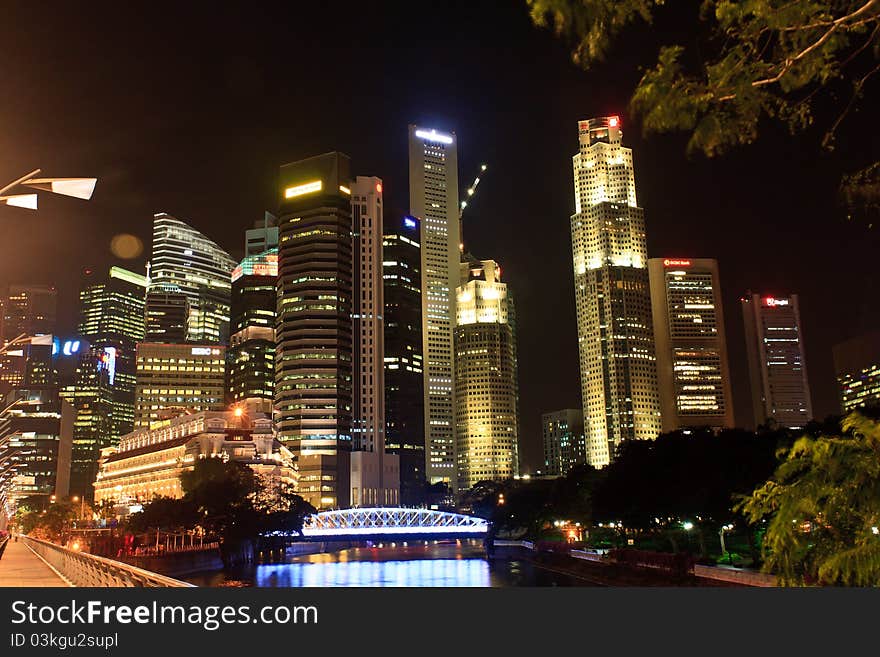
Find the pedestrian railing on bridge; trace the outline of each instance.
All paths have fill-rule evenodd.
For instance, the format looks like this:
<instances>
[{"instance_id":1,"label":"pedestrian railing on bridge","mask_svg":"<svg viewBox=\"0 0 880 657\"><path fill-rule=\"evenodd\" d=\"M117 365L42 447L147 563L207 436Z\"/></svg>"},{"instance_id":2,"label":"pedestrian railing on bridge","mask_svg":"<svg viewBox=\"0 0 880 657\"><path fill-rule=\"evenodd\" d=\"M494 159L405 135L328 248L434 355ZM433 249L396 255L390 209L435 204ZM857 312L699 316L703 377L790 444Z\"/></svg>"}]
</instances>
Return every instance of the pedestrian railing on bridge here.
<instances>
[{"instance_id":1,"label":"pedestrian railing on bridge","mask_svg":"<svg viewBox=\"0 0 880 657\"><path fill-rule=\"evenodd\" d=\"M42 540L22 535L20 539L59 574L73 585L80 587L193 587L194 585L106 558L76 551Z\"/></svg>"}]
</instances>

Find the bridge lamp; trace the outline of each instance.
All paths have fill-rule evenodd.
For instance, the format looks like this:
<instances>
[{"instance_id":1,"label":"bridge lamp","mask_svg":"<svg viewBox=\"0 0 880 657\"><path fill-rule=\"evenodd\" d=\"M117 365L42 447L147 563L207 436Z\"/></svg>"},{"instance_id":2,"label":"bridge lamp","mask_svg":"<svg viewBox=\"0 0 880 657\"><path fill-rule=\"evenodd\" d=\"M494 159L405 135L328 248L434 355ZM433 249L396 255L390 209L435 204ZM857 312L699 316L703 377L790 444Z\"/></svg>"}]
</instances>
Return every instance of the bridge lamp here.
<instances>
[{"instance_id":1,"label":"bridge lamp","mask_svg":"<svg viewBox=\"0 0 880 657\"><path fill-rule=\"evenodd\" d=\"M4 195L9 191L18 186L24 186L41 191L87 200L92 197L96 184L97 178L37 178L42 169L37 169L0 188L0 203L28 209L36 210L38 199L36 193Z\"/></svg>"}]
</instances>

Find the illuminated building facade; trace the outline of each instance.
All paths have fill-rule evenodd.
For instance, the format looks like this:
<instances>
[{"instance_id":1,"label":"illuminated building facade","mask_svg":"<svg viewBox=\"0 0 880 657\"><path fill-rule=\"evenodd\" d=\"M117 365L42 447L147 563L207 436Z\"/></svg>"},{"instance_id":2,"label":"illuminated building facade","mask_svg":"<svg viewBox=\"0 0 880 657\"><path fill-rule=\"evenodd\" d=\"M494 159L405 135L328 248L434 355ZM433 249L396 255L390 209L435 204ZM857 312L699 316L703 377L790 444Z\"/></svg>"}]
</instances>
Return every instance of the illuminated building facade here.
<instances>
[{"instance_id":1,"label":"illuminated building facade","mask_svg":"<svg viewBox=\"0 0 880 657\"><path fill-rule=\"evenodd\" d=\"M542 429L544 464L541 473L546 475L557 476L565 476L574 466L587 463L584 429L583 414L580 409L564 409L542 414Z\"/></svg>"},{"instance_id":2,"label":"illuminated building facade","mask_svg":"<svg viewBox=\"0 0 880 657\"><path fill-rule=\"evenodd\" d=\"M813 418L803 341L803 331L800 318L798 296L794 294L786 297L763 296L756 294L750 294L740 300L743 314L755 425L762 425L771 420L781 427L802 428Z\"/></svg>"},{"instance_id":3,"label":"illuminated building facade","mask_svg":"<svg viewBox=\"0 0 880 657\"><path fill-rule=\"evenodd\" d=\"M99 504L103 502L145 502L159 496L180 499L183 495L180 478L185 471L192 470L198 459L217 458L249 465L259 476L296 486L296 472L292 454L274 438L271 419L260 415L236 415L232 410L184 415L158 423L153 428L137 430L121 438L119 445L102 449L100 466L94 486L95 501Z\"/></svg>"},{"instance_id":4,"label":"illuminated building facade","mask_svg":"<svg viewBox=\"0 0 880 657\"><path fill-rule=\"evenodd\" d=\"M719 274L717 261L713 259L681 258L652 258L648 262L663 432L668 432L687 427L731 428L735 425Z\"/></svg>"},{"instance_id":5,"label":"illuminated building facade","mask_svg":"<svg viewBox=\"0 0 880 657\"><path fill-rule=\"evenodd\" d=\"M277 251L279 240L279 231L277 223L277 217L267 211L262 220L255 221L254 228L246 231L245 240L245 256L259 255L271 250Z\"/></svg>"},{"instance_id":6,"label":"illuminated building facade","mask_svg":"<svg viewBox=\"0 0 880 657\"><path fill-rule=\"evenodd\" d=\"M190 313L190 304L186 295L173 286L154 286L150 287L146 295L145 308L145 341L151 342L180 343L186 342L187 336L187 325Z\"/></svg>"},{"instance_id":7,"label":"illuminated building facade","mask_svg":"<svg viewBox=\"0 0 880 657\"><path fill-rule=\"evenodd\" d=\"M847 413L860 408L880 406L880 331L874 331L833 346L834 365L838 384L842 412Z\"/></svg>"},{"instance_id":8,"label":"illuminated building facade","mask_svg":"<svg viewBox=\"0 0 880 657\"><path fill-rule=\"evenodd\" d=\"M135 430L148 428L155 422L183 414L188 414L209 410L223 410L225 406L225 347L220 345L170 344L141 342L137 345L136 364Z\"/></svg>"},{"instance_id":9,"label":"illuminated building facade","mask_svg":"<svg viewBox=\"0 0 880 657\"><path fill-rule=\"evenodd\" d=\"M145 298L147 282L146 277L119 267L111 267L108 275L104 280L96 279L91 272L87 273L85 283L80 295L80 314L79 333L97 352L95 368L107 370L108 383L112 389L111 436L115 439L131 431L134 425L135 363L136 344L145 338Z\"/></svg>"},{"instance_id":10,"label":"illuminated building facade","mask_svg":"<svg viewBox=\"0 0 880 657\"><path fill-rule=\"evenodd\" d=\"M56 330L57 304L57 291L53 286L37 285L9 285L5 295L0 298L0 347L20 336L26 337L53 334ZM4 394L13 388L22 384L25 377L23 367L26 359L0 354L0 394Z\"/></svg>"},{"instance_id":11,"label":"illuminated building facade","mask_svg":"<svg viewBox=\"0 0 880 657\"><path fill-rule=\"evenodd\" d=\"M341 508L349 505L349 489L352 412L353 341L352 326L353 270L350 159L342 153L332 152L282 166L279 175L279 273L277 284L276 356L275 393L279 440L293 452L297 459L300 477L298 493L317 508Z\"/></svg>"},{"instance_id":12,"label":"illuminated building facade","mask_svg":"<svg viewBox=\"0 0 880 657\"><path fill-rule=\"evenodd\" d=\"M419 220L412 216L398 217L387 220L383 242L385 386L386 452L399 455L401 504L415 507L424 501L425 461L424 387L422 348L421 254Z\"/></svg>"},{"instance_id":13,"label":"illuminated building facade","mask_svg":"<svg viewBox=\"0 0 880 657\"><path fill-rule=\"evenodd\" d=\"M644 211L637 206L632 151L622 145L622 132L619 117L612 116L579 121L579 151L573 158L575 212L571 217L571 225L582 395L587 437L588 462L597 468L610 463L619 442L630 439L654 439L662 431L647 264Z\"/></svg>"},{"instance_id":14,"label":"illuminated building facade","mask_svg":"<svg viewBox=\"0 0 880 657\"><path fill-rule=\"evenodd\" d=\"M354 367L351 478L351 506L394 506L399 504L399 456L386 452L384 353L383 220L383 204L382 181L376 177L357 176L351 186L351 198L353 227L354 291L353 305Z\"/></svg>"},{"instance_id":15,"label":"illuminated building facade","mask_svg":"<svg viewBox=\"0 0 880 657\"><path fill-rule=\"evenodd\" d=\"M446 482L454 490L457 485L453 396L453 329L455 325L455 290L459 283L460 252L457 144L455 135L409 125L409 166L410 214L421 221L422 323L422 351L424 370L424 409L426 476L430 483Z\"/></svg>"},{"instance_id":16,"label":"illuminated building facade","mask_svg":"<svg viewBox=\"0 0 880 657\"><path fill-rule=\"evenodd\" d=\"M384 452L385 440L384 367L384 305L382 237L383 202L381 178L357 176L351 186L354 269L353 329L354 335L354 407L352 431L352 449L357 451Z\"/></svg>"},{"instance_id":17,"label":"illuminated building facade","mask_svg":"<svg viewBox=\"0 0 880 657\"><path fill-rule=\"evenodd\" d=\"M33 495L66 494L69 475L72 421L72 409L59 395L59 390L52 374L53 347L52 336L34 336L28 341L15 347L13 357L22 362L20 369L24 374L21 384L10 389L0 399L0 514L5 509L8 516L13 510L18 499Z\"/></svg>"},{"instance_id":18,"label":"illuminated building facade","mask_svg":"<svg viewBox=\"0 0 880 657\"><path fill-rule=\"evenodd\" d=\"M271 417L274 405L275 363L276 280L278 275L278 258L277 247L265 252L246 256L232 274L231 332L229 348L227 352L227 402L231 404L243 404L252 412L265 413Z\"/></svg>"},{"instance_id":19,"label":"illuminated building facade","mask_svg":"<svg viewBox=\"0 0 880 657\"><path fill-rule=\"evenodd\" d=\"M70 491L91 500L93 482L96 475L100 450L115 443L121 435L117 430L120 423L114 422L115 381L111 383L111 361L112 347L103 348L95 346L80 348L75 375L75 383L64 387L60 394L73 407L72 448L70 470ZM130 410L134 409L134 389L131 393Z\"/></svg>"},{"instance_id":20,"label":"illuminated building facade","mask_svg":"<svg viewBox=\"0 0 880 657\"><path fill-rule=\"evenodd\" d=\"M180 292L189 300L189 314L187 318L187 341L195 343L227 343L229 332L230 300L231 289L230 274L237 264L228 253L200 232L179 219L165 213L154 214L152 256L150 261L149 278L150 292L154 289Z\"/></svg>"},{"instance_id":21,"label":"illuminated building facade","mask_svg":"<svg viewBox=\"0 0 880 657\"><path fill-rule=\"evenodd\" d=\"M56 329L57 307L57 292L54 286L38 285L13 285L8 286L7 294L0 301L2 312L0 316L0 338L7 341L20 335L33 336L52 334Z\"/></svg>"},{"instance_id":22,"label":"illuminated building facade","mask_svg":"<svg viewBox=\"0 0 880 657\"><path fill-rule=\"evenodd\" d=\"M516 347L510 309L513 305L506 284L500 280L501 269L494 260L461 262L461 285L456 288L456 326L454 330L455 360L455 424L457 471L457 490L464 490L483 480L503 481L518 474L518 396Z\"/></svg>"}]
</instances>

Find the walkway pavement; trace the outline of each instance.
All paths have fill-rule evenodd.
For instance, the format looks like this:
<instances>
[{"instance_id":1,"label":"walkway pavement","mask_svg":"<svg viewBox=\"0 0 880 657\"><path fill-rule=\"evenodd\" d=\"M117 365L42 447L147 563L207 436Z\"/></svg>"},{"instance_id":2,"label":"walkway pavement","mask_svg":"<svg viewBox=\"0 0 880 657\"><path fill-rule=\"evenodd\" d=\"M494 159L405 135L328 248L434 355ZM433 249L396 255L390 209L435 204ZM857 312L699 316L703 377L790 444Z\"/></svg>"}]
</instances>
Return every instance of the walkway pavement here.
<instances>
[{"instance_id":1,"label":"walkway pavement","mask_svg":"<svg viewBox=\"0 0 880 657\"><path fill-rule=\"evenodd\" d=\"M0 587L68 587L67 583L63 580L44 562L21 541L15 542L10 540L0 560Z\"/></svg>"}]
</instances>

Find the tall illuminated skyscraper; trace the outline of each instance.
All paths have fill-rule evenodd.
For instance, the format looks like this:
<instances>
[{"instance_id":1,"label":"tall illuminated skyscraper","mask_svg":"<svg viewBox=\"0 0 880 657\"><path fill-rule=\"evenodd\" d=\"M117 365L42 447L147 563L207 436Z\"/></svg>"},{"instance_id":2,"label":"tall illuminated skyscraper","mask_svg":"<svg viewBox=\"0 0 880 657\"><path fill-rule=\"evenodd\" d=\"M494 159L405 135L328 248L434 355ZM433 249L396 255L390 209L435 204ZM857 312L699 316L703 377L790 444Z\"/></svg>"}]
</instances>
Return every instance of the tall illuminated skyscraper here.
<instances>
[{"instance_id":1,"label":"tall illuminated skyscraper","mask_svg":"<svg viewBox=\"0 0 880 657\"><path fill-rule=\"evenodd\" d=\"M424 374L424 394L426 477L430 483L446 482L454 489L457 483L455 449L453 397L453 330L455 323L455 290L460 282L460 244L457 151L456 135L409 125L409 164L410 214L421 221L422 327Z\"/></svg>"},{"instance_id":2,"label":"tall illuminated skyscraper","mask_svg":"<svg viewBox=\"0 0 880 657\"><path fill-rule=\"evenodd\" d=\"M384 294L382 274L382 226L383 210L382 181L375 177L358 176L351 185L354 244L354 285L355 297L353 301L354 361L355 379L353 389L354 393L353 450L384 451L385 439L384 368Z\"/></svg>"},{"instance_id":3,"label":"tall illuminated skyscraper","mask_svg":"<svg viewBox=\"0 0 880 657\"><path fill-rule=\"evenodd\" d=\"M107 276L100 276L90 269L86 270L80 297L80 313L79 334L90 345L80 353L74 383L64 388L63 395L73 407L75 413L70 474L70 488L74 494L91 498L101 449L115 444L119 437L132 431L134 426L136 374L136 344L144 338L146 277L119 267L111 267Z\"/></svg>"},{"instance_id":4,"label":"tall illuminated skyscraper","mask_svg":"<svg viewBox=\"0 0 880 657\"><path fill-rule=\"evenodd\" d=\"M872 331L833 346L833 358L842 412L847 413L863 407L876 408L880 405L880 331Z\"/></svg>"},{"instance_id":5,"label":"tall illuminated skyscraper","mask_svg":"<svg viewBox=\"0 0 880 657\"><path fill-rule=\"evenodd\" d=\"M425 464L424 379L423 371L421 257L419 220L411 216L387 218L383 242L385 355L386 451L400 456L400 503L409 506L416 506L424 501Z\"/></svg>"},{"instance_id":6,"label":"tall illuminated skyscraper","mask_svg":"<svg viewBox=\"0 0 880 657\"><path fill-rule=\"evenodd\" d=\"M0 298L0 347L22 335L29 336L49 335L54 333L56 329L57 303L57 292L54 286L38 285L9 285L5 295ZM0 354L0 396L24 382L25 375L23 367L25 359L7 354Z\"/></svg>"},{"instance_id":7,"label":"tall illuminated skyscraper","mask_svg":"<svg viewBox=\"0 0 880 657\"><path fill-rule=\"evenodd\" d=\"M80 293L81 315L79 330L80 336L87 340L92 348L98 350L98 358L108 372L108 383L113 389L112 437L117 438L133 430L136 364L136 344L145 338L145 297L147 281L145 276L114 266L106 278L98 277L91 273L87 273L84 287Z\"/></svg>"},{"instance_id":8,"label":"tall illuminated skyscraper","mask_svg":"<svg viewBox=\"0 0 880 657\"><path fill-rule=\"evenodd\" d=\"M227 401L231 404L245 404L250 414L263 413L271 417L274 405L275 372L274 357L275 353L276 289L278 270L278 254L276 247L262 253L246 256L232 274L232 288L230 342L227 352Z\"/></svg>"},{"instance_id":9,"label":"tall illuminated skyscraper","mask_svg":"<svg viewBox=\"0 0 880 657\"><path fill-rule=\"evenodd\" d=\"M317 508L347 507L350 502L350 453L351 449L353 352L352 317L353 279L351 181L349 156L338 152L332 152L281 166L279 177L279 275L277 283L276 356L276 404L279 440L297 456L300 476L297 493Z\"/></svg>"},{"instance_id":10,"label":"tall illuminated skyscraper","mask_svg":"<svg viewBox=\"0 0 880 657\"><path fill-rule=\"evenodd\" d=\"M771 420L782 427L802 428L813 418L803 341L803 332L799 311L799 303L797 294L781 297L750 294L740 300L743 314L755 425L762 425Z\"/></svg>"},{"instance_id":11,"label":"tall illuminated skyscraper","mask_svg":"<svg viewBox=\"0 0 880 657\"><path fill-rule=\"evenodd\" d=\"M180 291L189 300L189 315L187 319L187 341L199 343L227 343L229 332L231 273L237 264L228 253L200 232L182 221L165 213L154 214L152 255L149 272L149 291L160 290L164 292Z\"/></svg>"},{"instance_id":12,"label":"tall illuminated skyscraper","mask_svg":"<svg viewBox=\"0 0 880 657\"><path fill-rule=\"evenodd\" d=\"M654 439L661 431L661 421L647 265L644 212L637 204L631 149L623 147L620 119L613 116L579 121L579 151L573 158L575 209L571 223L582 396L589 463L596 467L606 466L613 457L617 444L626 439Z\"/></svg>"},{"instance_id":13,"label":"tall illuminated skyscraper","mask_svg":"<svg viewBox=\"0 0 880 657\"><path fill-rule=\"evenodd\" d=\"M667 432L686 427L732 428L735 424L718 265L715 259L679 258L651 258L649 262L649 271L663 431Z\"/></svg>"},{"instance_id":14,"label":"tall illuminated skyscraper","mask_svg":"<svg viewBox=\"0 0 880 657\"><path fill-rule=\"evenodd\" d=\"M455 360L455 426L458 490L465 490L484 480L503 481L518 474L518 401L517 358L511 299L507 285L500 280L501 267L493 260L475 261L468 260L461 263L461 284L457 287L456 326L454 330Z\"/></svg>"},{"instance_id":15,"label":"tall illuminated skyscraper","mask_svg":"<svg viewBox=\"0 0 880 657\"><path fill-rule=\"evenodd\" d=\"M381 178L358 175L351 185L354 272L353 289L353 406L350 501L353 506L396 506L399 502L400 477L398 456L385 451L386 437L385 414L383 245L383 188Z\"/></svg>"}]
</instances>

